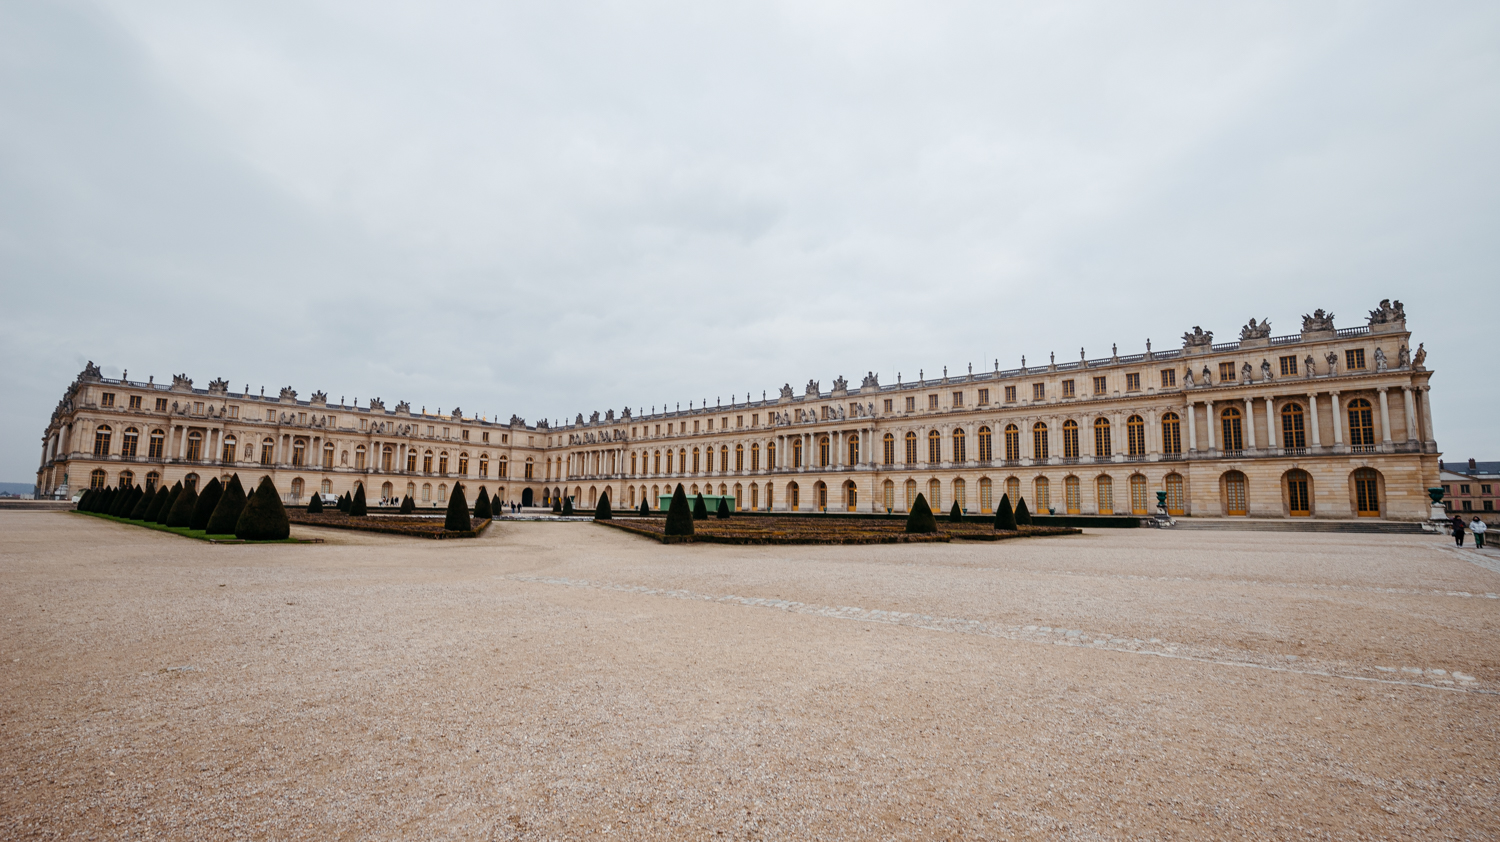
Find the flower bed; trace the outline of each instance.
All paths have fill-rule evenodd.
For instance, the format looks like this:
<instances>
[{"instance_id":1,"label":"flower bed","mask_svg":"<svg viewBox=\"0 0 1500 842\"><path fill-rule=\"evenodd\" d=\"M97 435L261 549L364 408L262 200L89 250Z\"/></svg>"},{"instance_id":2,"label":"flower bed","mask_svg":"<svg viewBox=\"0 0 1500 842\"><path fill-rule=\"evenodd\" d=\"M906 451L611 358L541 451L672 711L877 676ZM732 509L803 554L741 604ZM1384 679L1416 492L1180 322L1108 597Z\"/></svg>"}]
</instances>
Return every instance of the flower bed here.
<instances>
[{"instance_id":1,"label":"flower bed","mask_svg":"<svg viewBox=\"0 0 1500 842\"><path fill-rule=\"evenodd\" d=\"M1082 533L1076 528L1026 526L1017 531L998 531L988 524L939 522L937 534L909 534L905 532L905 520L900 518L854 520L738 515L725 521L711 518L694 522L694 537L665 536L665 520L661 518L619 518L598 523L656 539L666 543L781 544L872 544L948 542L954 540L992 540Z\"/></svg>"},{"instance_id":2,"label":"flower bed","mask_svg":"<svg viewBox=\"0 0 1500 842\"><path fill-rule=\"evenodd\" d=\"M492 521L488 519L471 519L472 529L467 531L451 531L444 529L444 518L391 515L355 517L336 511L310 515L304 511L288 511L288 517L291 523L301 525L402 535L435 539L474 538L482 534Z\"/></svg>"}]
</instances>

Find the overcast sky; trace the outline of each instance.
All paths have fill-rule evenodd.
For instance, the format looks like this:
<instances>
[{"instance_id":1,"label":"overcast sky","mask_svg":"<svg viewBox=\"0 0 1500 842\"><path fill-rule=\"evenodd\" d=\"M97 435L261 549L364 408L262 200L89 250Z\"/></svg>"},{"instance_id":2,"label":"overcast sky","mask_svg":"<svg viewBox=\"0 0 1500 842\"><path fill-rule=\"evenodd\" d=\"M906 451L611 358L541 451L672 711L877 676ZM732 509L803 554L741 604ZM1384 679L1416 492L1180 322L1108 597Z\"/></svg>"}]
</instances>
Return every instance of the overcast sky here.
<instances>
[{"instance_id":1,"label":"overcast sky","mask_svg":"<svg viewBox=\"0 0 1500 842\"><path fill-rule=\"evenodd\" d=\"M883 382L1045 358L1173 348L1194 324L1233 340L1249 317L1270 317L1275 335L1297 332L1302 314L1322 306L1353 327L1384 297L1404 300L1411 328L1430 353L1437 438L1448 460L1496 458L1495 312L1500 238L1500 3L1280 3L588 3L80 3L0 2L0 480L33 482L46 421L66 386L90 358L110 376L227 378L235 389L295 390L534 420L614 408L723 400L875 370Z\"/></svg>"}]
</instances>

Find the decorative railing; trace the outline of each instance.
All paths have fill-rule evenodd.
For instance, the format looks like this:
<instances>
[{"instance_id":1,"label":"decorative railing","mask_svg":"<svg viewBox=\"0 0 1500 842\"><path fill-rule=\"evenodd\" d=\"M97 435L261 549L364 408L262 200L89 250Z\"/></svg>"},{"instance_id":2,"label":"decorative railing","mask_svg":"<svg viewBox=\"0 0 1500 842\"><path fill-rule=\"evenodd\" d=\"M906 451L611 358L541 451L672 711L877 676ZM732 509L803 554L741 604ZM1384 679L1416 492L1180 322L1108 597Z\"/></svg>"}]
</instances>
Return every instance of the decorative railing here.
<instances>
[{"instance_id":1,"label":"decorative railing","mask_svg":"<svg viewBox=\"0 0 1500 842\"><path fill-rule=\"evenodd\" d=\"M1340 329L1336 330L1336 336L1341 337L1351 337L1365 335L1371 333L1371 329L1368 325L1361 327L1356 327Z\"/></svg>"}]
</instances>

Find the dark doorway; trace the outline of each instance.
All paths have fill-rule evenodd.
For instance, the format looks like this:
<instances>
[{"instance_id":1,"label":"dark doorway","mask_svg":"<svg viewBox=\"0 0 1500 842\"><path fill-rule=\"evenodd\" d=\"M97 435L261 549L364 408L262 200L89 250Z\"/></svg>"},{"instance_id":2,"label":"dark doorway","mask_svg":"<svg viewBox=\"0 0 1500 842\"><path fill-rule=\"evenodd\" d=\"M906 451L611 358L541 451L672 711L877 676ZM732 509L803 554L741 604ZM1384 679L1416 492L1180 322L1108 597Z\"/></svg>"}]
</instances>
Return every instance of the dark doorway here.
<instances>
[{"instance_id":1,"label":"dark doorway","mask_svg":"<svg viewBox=\"0 0 1500 842\"><path fill-rule=\"evenodd\" d=\"M523 489L521 497L521 505L524 507L529 507L533 505L533 491L530 487Z\"/></svg>"}]
</instances>

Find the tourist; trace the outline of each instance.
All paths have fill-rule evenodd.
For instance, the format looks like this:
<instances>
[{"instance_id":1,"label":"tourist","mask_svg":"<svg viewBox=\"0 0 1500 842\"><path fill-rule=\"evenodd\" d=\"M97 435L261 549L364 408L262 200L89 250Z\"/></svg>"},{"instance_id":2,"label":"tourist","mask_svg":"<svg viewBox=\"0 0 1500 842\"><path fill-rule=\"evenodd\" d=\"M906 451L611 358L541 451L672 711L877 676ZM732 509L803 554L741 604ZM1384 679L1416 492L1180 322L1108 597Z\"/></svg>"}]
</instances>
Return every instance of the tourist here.
<instances>
[{"instance_id":1,"label":"tourist","mask_svg":"<svg viewBox=\"0 0 1500 842\"><path fill-rule=\"evenodd\" d=\"M1461 515L1454 515L1451 522L1451 526L1455 540L1457 546L1462 547L1464 538L1465 522Z\"/></svg>"},{"instance_id":2,"label":"tourist","mask_svg":"<svg viewBox=\"0 0 1500 842\"><path fill-rule=\"evenodd\" d=\"M1472 519L1469 527L1474 537L1474 544L1476 549L1483 549L1484 545L1484 535L1487 530L1487 524L1476 515Z\"/></svg>"}]
</instances>

